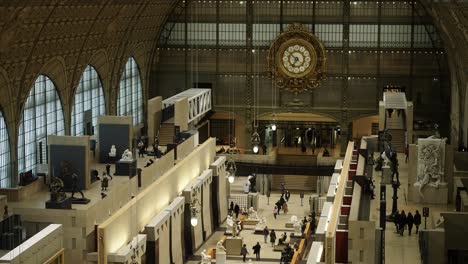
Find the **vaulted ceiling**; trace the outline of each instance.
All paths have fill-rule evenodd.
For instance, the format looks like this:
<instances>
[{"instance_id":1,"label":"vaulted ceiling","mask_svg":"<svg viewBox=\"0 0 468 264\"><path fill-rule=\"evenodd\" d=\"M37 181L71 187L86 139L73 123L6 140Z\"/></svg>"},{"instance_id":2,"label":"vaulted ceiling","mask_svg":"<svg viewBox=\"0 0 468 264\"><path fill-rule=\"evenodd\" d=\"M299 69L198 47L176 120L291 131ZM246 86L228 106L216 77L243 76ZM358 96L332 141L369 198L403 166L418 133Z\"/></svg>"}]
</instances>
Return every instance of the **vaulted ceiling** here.
<instances>
[{"instance_id":1,"label":"vaulted ceiling","mask_svg":"<svg viewBox=\"0 0 468 264\"><path fill-rule=\"evenodd\" d=\"M18 0L12 1L0 0L0 106L8 123L14 123L21 118L21 110L31 86L38 74L45 73L53 79L58 89L64 107L66 123L70 111L74 93L83 70L89 63L94 65L103 81L107 102L115 102L119 77L123 67L129 56L134 56L139 64L146 94L149 88L149 75L157 50L157 44L162 27L179 0ZM464 97L468 75L468 4L453 0L449 1L420 0L434 19L434 23L438 28L444 41L459 86L459 94ZM109 103L107 107L109 113L115 112L115 103ZM10 135L11 139L16 137L12 129Z\"/></svg>"}]
</instances>

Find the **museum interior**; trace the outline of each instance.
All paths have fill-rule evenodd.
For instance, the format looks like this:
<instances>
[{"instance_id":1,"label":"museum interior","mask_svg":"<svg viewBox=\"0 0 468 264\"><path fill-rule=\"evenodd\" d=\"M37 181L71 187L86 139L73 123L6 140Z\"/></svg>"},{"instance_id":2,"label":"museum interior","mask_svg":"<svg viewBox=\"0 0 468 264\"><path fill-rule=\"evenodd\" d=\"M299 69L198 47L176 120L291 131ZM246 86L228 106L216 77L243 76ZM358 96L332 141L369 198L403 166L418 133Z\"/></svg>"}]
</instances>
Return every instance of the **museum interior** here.
<instances>
[{"instance_id":1,"label":"museum interior","mask_svg":"<svg viewBox=\"0 0 468 264\"><path fill-rule=\"evenodd\" d=\"M48 1L17 0L0 2L0 208L4 210L0 223L0 263L31 264L190 264L281 263L288 264L379 263L468 263L468 33L468 2L461 0L302 0L72 0Z\"/></svg>"}]
</instances>

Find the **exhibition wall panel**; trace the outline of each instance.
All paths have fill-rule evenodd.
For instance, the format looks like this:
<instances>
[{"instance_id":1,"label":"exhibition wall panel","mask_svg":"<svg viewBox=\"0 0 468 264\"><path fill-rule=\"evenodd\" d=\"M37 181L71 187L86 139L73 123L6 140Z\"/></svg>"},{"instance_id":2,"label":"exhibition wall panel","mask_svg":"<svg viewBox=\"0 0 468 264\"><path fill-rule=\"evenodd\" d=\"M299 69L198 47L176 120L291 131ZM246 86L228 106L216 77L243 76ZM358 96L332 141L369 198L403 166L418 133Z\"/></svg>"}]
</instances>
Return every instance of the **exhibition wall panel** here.
<instances>
[{"instance_id":1,"label":"exhibition wall panel","mask_svg":"<svg viewBox=\"0 0 468 264\"><path fill-rule=\"evenodd\" d=\"M105 163L109 162L109 152L113 144L116 148L116 159L120 159L124 151L131 148L131 142L133 135L133 125L131 116L98 116L98 145L97 149L100 163Z\"/></svg>"},{"instance_id":2,"label":"exhibition wall panel","mask_svg":"<svg viewBox=\"0 0 468 264\"><path fill-rule=\"evenodd\" d=\"M77 184L80 190L89 188L91 180L90 177L90 167L89 163L90 155L90 140L89 136L79 136L75 137L69 136L48 136L49 158L49 176L53 176L61 178L64 182L64 191L72 191L72 186L73 184L71 174L76 173L78 177Z\"/></svg>"},{"instance_id":3,"label":"exhibition wall panel","mask_svg":"<svg viewBox=\"0 0 468 264\"><path fill-rule=\"evenodd\" d=\"M212 174L212 170L205 170L202 174L198 179L199 179L202 185L202 216L203 224L204 240L210 236L212 232L212 209L211 192Z\"/></svg>"},{"instance_id":4,"label":"exhibition wall panel","mask_svg":"<svg viewBox=\"0 0 468 264\"><path fill-rule=\"evenodd\" d=\"M147 236L147 246L153 246L153 248L151 249L147 247L146 255L147 257L147 263L170 264L170 243L168 243L170 236L170 215L171 215L169 211L162 211L145 226L145 232ZM156 263L156 257L159 260Z\"/></svg>"},{"instance_id":5,"label":"exhibition wall panel","mask_svg":"<svg viewBox=\"0 0 468 264\"><path fill-rule=\"evenodd\" d=\"M149 143L150 145L154 143L154 137L158 134L159 126L161 125L162 107L162 98L163 97L159 96L148 100L147 113L147 132Z\"/></svg>"},{"instance_id":6,"label":"exhibition wall panel","mask_svg":"<svg viewBox=\"0 0 468 264\"><path fill-rule=\"evenodd\" d=\"M107 263L107 255L116 251L120 248L128 243L153 217L167 206L186 186L201 174L204 170L208 169L209 165L214 161L215 153L215 140L211 138L203 144L198 147L190 154L149 186L138 194L103 223L98 226L98 236L102 237L98 244L99 263Z\"/></svg>"},{"instance_id":7,"label":"exhibition wall panel","mask_svg":"<svg viewBox=\"0 0 468 264\"><path fill-rule=\"evenodd\" d=\"M185 228L189 228L190 232L185 232L187 251L190 255L190 253L194 254L196 250L201 246L204 240L203 237L203 231L202 218L204 205L202 199L202 182L196 178L184 191L183 194L185 198L186 203L184 225ZM198 224L194 226L191 225L191 205L196 206L198 212L196 216ZM191 204L193 200L197 200L197 203Z\"/></svg>"},{"instance_id":8,"label":"exhibition wall panel","mask_svg":"<svg viewBox=\"0 0 468 264\"><path fill-rule=\"evenodd\" d=\"M166 211L170 212L171 221L170 226L170 234L171 259L171 263L176 264L183 264L183 252L182 247L183 243L182 239L183 235L183 228L182 230L184 214L185 198L183 197L177 197L166 209Z\"/></svg>"},{"instance_id":9,"label":"exhibition wall panel","mask_svg":"<svg viewBox=\"0 0 468 264\"><path fill-rule=\"evenodd\" d=\"M216 161L212 163L210 167L213 172L213 181L217 184L216 189L217 187L216 196L213 200L213 206L217 205L218 211L218 222L219 224L223 223L227 216L228 209L227 194L228 193L227 188L227 184L225 164L226 158L225 156L218 156Z\"/></svg>"}]
</instances>

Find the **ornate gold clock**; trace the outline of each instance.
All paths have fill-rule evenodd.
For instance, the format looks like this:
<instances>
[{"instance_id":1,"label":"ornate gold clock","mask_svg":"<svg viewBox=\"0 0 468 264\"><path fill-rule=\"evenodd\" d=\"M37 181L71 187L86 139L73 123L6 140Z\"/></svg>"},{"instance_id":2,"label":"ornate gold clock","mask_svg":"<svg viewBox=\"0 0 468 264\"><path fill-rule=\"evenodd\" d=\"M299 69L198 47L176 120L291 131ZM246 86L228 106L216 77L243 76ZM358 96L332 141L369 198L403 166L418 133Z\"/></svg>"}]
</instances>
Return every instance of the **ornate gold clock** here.
<instances>
[{"instance_id":1,"label":"ornate gold clock","mask_svg":"<svg viewBox=\"0 0 468 264\"><path fill-rule=\"evenodd\" d=\"M287 30L278 36L271 46L268 55L268 61L269 69L276 82L277 86L282 90L289 91L296 94L311 90L319 86L325 75L326 64L325 49L321 41L314 35L309 32L305 27L298 23L295 23L289 26Z\"/></svg>"}]
</instances>

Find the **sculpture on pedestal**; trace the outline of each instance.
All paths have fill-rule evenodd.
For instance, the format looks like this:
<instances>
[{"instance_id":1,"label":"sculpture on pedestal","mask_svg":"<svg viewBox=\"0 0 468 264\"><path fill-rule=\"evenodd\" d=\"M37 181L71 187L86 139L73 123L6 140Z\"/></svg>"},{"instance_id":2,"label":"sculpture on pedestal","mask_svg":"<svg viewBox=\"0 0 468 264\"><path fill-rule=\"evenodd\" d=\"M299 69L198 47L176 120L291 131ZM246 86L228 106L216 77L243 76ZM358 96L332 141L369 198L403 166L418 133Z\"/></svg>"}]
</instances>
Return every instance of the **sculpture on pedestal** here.
<instances>
[{"instance_id":1,"label":"sculpture on pedestal","mask_svg":"<svg viewBox=\"0 0 468 264\"><path fill-rule=\"evenodd\" d=\"M445 160L445 150L446 138L442 139L438 139L433 137L426 139L418 139L418 157L417 180L414 185L419 187L419 192L421 197L424 198L422 191L425 186L437 188L442 185L447 185L444 178Z\"/></svg>"},{"instance_id":2,"label":"sculpture on pedestal","mask_svg":"<svg viewBox=\"0 0 468 264\"><path fill-rule=\"evenodd\" d=\"M232 233L232 237L237 237L238 232L239 228L236 220L232 218L232 217L228 215L226 221L226 225L227 223L228 228L230 228Z\"/></svg>"},{"instance_id":3,"label":"sculpture on pedestal","mask_svg":"<svg viewBox=\"0 0 468 264\"><path fill-rule=\"evenodd\" d=\"M248 218L251 219L255 219L255 220L259 219L258 216L257 212L255 211L253 207L250 207L248 211Z\"/></svg>"},{"instance_id":4,"label":"sculpture on pedestal","mask_svg":"<svg viewBox=\"0 0 468 264\"><path fill-rule=\"evenodd\" d=\"M51 181L49 186L50 196L50 201L57 202L66 198L66 195L64 191L63 190L64 186L64 182L59 178L54 176L52 176Z\"/></svg>"},{"instance_id":5,"label":"sculpture on pedestal","mask_svg":"<svg viewBox=\"0 0 468 264\"><path fill-rule=\"evenodd\" d=\"M133 156L132 152L128 149L126 149L122 155L121 161L133 161Z\"/></svg>"},{"instance_id":6,"label":"sculpture on pedestal","mask_svg":"<svg viewBox=\"0 0 468 264\"><path fill-rule=\"evenodd\" d=\"M211 263L211 255L210 257L207 253L207 251L205 248L201 253L201 264L207 264Z\"/></svg>"},{"instance_id":7,"label":"sculpture on pedestal","mask_svg":"<svg viewBox=\"0 0 468 264\"><path fill-rule=\"evenodd\" d=\"M267 226L267 222L265 217L264 217L260 220L261 221L257 223L255 229L258 230L262 230Z\"/></svg>"},{"instance_id":8,"label":"sculpture on pedestal","mask_svg":"<svg viewBox=\"0 0 468 264\"><path fill-rule=\"evenodd\" d=\"M112 145L109 153L109 157L116 157L117 153L116 155L116 149L115 145Z\"/></svg>"},{"instance_id":9,"label":"sculpture on pedestal","mask_svg":"<svg viewBox=\"0 0 468 264\"><path fill-rule=\"evenodd\" d=\"M217 242L216 248L217 252L226 252L226 249L223 245L223 241L221 240Z\"/></svg>"},{"instance_id":10,"label":"sculpture on pedestal","mask_svg":"<svg viewBox=\"0 0 468 264\"><path fill-rule=\"evenodd\" d=\"M296 215L292 215L290 219L291 223L293 223L294 230L294 234L302 234L301 229L301 225L299 220L297 216Z\"/></svg>"}]
</instances>

